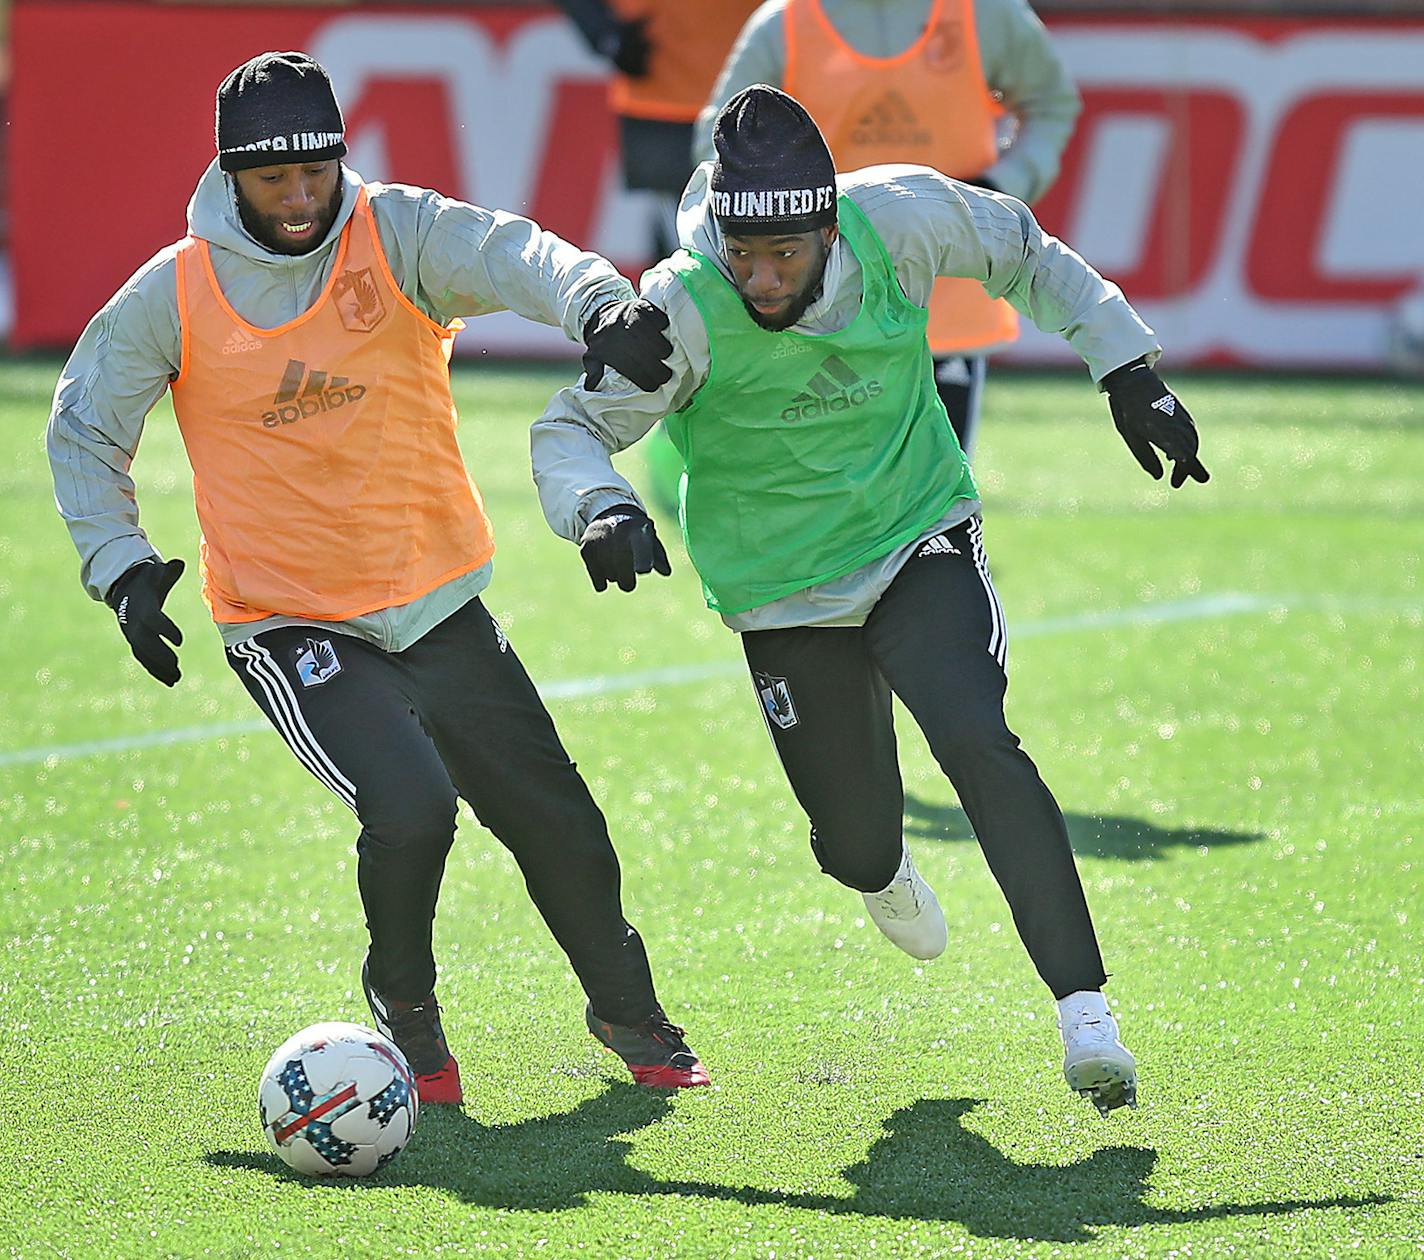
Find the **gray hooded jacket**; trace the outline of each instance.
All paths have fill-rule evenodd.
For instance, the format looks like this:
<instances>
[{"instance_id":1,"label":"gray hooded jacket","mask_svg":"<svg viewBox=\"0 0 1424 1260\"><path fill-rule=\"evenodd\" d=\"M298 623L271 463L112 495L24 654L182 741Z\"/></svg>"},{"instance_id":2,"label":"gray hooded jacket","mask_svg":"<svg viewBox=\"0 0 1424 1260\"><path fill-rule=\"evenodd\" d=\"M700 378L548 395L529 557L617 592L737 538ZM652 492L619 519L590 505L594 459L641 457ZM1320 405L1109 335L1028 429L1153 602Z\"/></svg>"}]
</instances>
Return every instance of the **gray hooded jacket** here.
<instances>
[{"instance_id":1,"label":"gray hooded jacket","mask_svg":"<svg viewBox=\"0 0 1424 1260\"><path fill-rule=\"evenodd\" d=\"M935 277L974 277L993 297L1003 297L1041 329L1062 335L1086 363L1094 381L1140 356L1155 362L1161 351L1154 336L1116 287L1058 239L1044 232L1023 202L955 181L927 167L894 163L838 175L839 191L863 210L890 253L901 288L910 301L927 307ZM673 270L661 264L642 276L642 295L669 314L672 380L658 390L644 393L615 373L607 373L595 392L578 385L559 390L531 431L533 469L547 521L558 535L577 541L590 519L608 507L641 500L613 467L609 456L639 440L663 417L683 407L706 380L710 365L709 340L703 317ZM915 541L848 574L723 620L735 631L807 626L859 626L917 545ZM824 335L846 328L861 306L861 267L841 237L828 256L820 294L794 327L799 334ZM685 190L678 218L679 242L715 261L729 279L720 231L707 206L712 163L701 164ZM922 539L962 521L978 510L978 503L960 503Z\"/></svg>"},{"instance_id":2,"label":"gray hooded jacket","mask_svg":"<svg viewBox=\"0 0 1424 1260\"><path fill-rule=\"evenodd\" d=\"M180 371L181 346L174 245L162 250L138 270L90 322L61 373L46 435L58 506L80 555L82 583L97 601L131 565L158 555L140 525L135 489L129 471L147 415ZM602 304L633 297L631 284L600 256L579 250L528 219L459 202L423 188L374 184L367 186L376 227L397 285L425 314L439 323L508 309L532 320L561 327L576 342L586 321ZM272 253L254 240L240 222L231 180L213 163L203 175L188 208L189 233L209 241L216 278L238 315L261 328L278 327L307 310L323 291L335 258L335 244L353 210L361 178L345 167L342 207L322 246L300 257ZM365 637L390 651L404 648L480 592L490 579L490 564L405 605L341 623L322 623L326 628ZM219 627L226 643L238 642L279 624L309 624L290 617Z\"/></svg>"}]
</instances>

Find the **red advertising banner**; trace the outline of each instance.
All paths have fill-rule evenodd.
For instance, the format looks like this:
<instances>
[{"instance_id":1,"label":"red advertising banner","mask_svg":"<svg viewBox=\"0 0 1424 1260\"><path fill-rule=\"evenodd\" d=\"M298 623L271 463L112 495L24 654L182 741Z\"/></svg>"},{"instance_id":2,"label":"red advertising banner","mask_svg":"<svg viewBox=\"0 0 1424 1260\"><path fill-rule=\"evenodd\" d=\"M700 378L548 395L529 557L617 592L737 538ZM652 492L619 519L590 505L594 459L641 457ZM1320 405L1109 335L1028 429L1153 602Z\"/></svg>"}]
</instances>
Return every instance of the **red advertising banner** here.
<instances>
[{"instance_id":1,"label":"red advertising banner","mask_svg":"<svg viewBox=\"0 0 1424 1260\"><path fill-rule=\"evenodd\" d=\"M16 290L15 343L65 346L131 270L184 231L183 209L212 152L213 93L227 70L266 48L305 48L330 68L349 123L350 165L369 179L396 179L529 216L634 274L646 260L650 206L618 186L615 128L606 106L606 66L587 52L571 25L553 9L409 4L338 9L304 5L241 6L18 0L12 16L11 253ZM1169 346L1174 361L1369 368L1383 362L1387 307L1424 273L1424 22L1215 19L1063 18L1052 22L1056 42L1086 102L1057 186L1035 209L1044 223L1120 284ZM461 348L535 354L572 351L560 333L500 314L473 321ZM1062 342L1029 329L1008 358L1037 361L1070 359Z\"/></svg>"},{"instance_id":2,"label":"red advertising banner","mask_svg":"<svg viewBox=\"0 0 1424 1260\"><path fill-rule=\"evenodd\" d=\"M12 13L11 254L17 300L12 340L18 346L66 345L134 268L185 232L184 209L212 154L215 87L233 67L264 50L298 48L313 54L331 73L348 124L349 164L365 177L431 186L451 196L531 216L554 232L636 270L646 259L649 205L619 190L615 125L607 107L607 65L588 52L568 19L552 10L417 3L344 9L302 4L236 7L54 0L19 0ZM572 350L562 333L500 314L479 320L461 339L462 347L533 353Z\"/></svg>"},{"instance_id":3,"label":"red advertising banner","mask_svg":"<svg viewBox=\"0 0 1424 1260\"><path fill-rule=\"evenodd\" d=\"M1371 368L1384 362L1389 306L1424 277L1424 22L1279 19L1111 20L1065 17L1052 22L1054 40L1084 98L1084 110L1066 154L1060 179L1035 210L1041 221L1117 282L1153 325L1174 359L1270 366ZM1069 361L1062 342L1030 329L1007 358Z\"/></svg>"}]
</instances>

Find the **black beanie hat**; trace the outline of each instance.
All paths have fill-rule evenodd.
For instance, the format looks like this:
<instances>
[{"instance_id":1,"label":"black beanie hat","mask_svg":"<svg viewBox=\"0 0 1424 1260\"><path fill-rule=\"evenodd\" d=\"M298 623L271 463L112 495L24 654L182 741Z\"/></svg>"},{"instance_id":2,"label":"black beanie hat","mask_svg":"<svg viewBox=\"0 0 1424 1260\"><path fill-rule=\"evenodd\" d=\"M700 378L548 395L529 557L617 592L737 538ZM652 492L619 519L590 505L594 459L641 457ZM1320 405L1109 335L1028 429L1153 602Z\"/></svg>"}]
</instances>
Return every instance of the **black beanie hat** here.
<instances>
[{"instance_id":1,"label":"black beanie hat","mask_svg":"<svg viewBox=\"0 0 1424 1260\"><path fill-rule=\"evenodd\" d=\"M792 97L765 84L754 84L732 97L716 118L713 137L717 158L711 178L711 210L724 232L753 235L802 233L832 225L837 219L834 165L826 141L806 109Z\"/></svg>"},{"instance_id":2,"label":"black beanie hat","mask_svg":"<svg viewBox=\"0 0 1424 1260\"><path fill-rule=\"evenodd\" d=\"M327 73L321 65L302 52L270 52L257 56L231 72L218 88L216 102L216 139L220 169L230 172L268 165L324 160L345 155L344 122Z\"/></svg>"}]
</instances>

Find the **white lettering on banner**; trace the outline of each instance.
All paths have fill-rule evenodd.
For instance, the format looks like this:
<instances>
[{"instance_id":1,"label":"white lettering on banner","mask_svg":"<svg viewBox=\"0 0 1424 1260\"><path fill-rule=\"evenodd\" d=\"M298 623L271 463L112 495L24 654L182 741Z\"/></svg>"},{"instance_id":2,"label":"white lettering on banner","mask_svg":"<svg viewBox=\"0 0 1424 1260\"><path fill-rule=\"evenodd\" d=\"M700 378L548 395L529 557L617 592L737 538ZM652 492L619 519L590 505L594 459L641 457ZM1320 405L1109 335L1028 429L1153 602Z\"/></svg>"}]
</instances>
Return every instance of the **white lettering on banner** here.
<instances>
[{"instance_id":1,"label":"white lettering on banner","mask_svg":"<svg viewBox=\"0 0 1424 1260\"><path fill-rule=\"evenodd\" d=\"M1109 20L1060 24L1054 41L1091 104L1080 124L1081 169L1061 226L1067 243L1138 291L1128 293L1168 346L1173 362L1216 355L1251 363L1367 366L1383 360L1387 296L1424 268L1424 238L1414 217L1424 195L1424 102L1411 114L1410 97L1424 97L1424 25L1340 25L1258 37L1247 28L1206 21L1163 26ZM528 213L537 189L560 186L550 131L561 82L605 82L607 71L562 17L542 14L519 23L505 39L469 16L393 16L388 12L335 15L319 26L310 50L329 67L350 116L366 83L402 75L437 80L446 93L460 187L446 190L492 208ZM587 240L575 242L617 259L642 260L648 238L649 200L618 187L615 151L609 150L601 184L577 193L595 207ZM1232 131L1214 151L1224 175L1176 187L1173 155L1187 127L1170 104L1091 103L1094 92L1148 99L1162 93L1203 104L1207 124L1226 118ZM520 353L574 352L560 331L504 314L482 318L472 339L491 349ZM348 136L352 166L370 178L400 177L399 154L388 154L380 126L368 123ZM1029 328L1007 358L1073 361L1060 339ZM1291 201L1290 176L1308 160L1321 170L1323 185ZM1168 226L1190 232L1191 248L1160 223L1163 198L1187 199L1187 211ZM1160 295L1130 277L1154 256L1167 263ZM1313 108L1325 111L1332 136L1312 149ZM800 196L786 195L763 213L791 213ZM815 209L832 204L835 190L816 189Z\"/></svg>"},{"instance_id":2,"label":"white lettering on banner","mask_svg":"<svg viewBox=\"0 0 1424 1260\"><path fill-rule=\"evenodd\" d=\"M1222 204L1220 231L1205 271L1183 294L1156 299L1128 294L1177 360L1223 354L1244 362L1368 366L1382 362L1387 308L1382 299L1345 300L1327 291L1288 298L1262 296L1252 279L1253 251L1277 226L1264 221L1272 161L1293 156L1278 151L1291 114L1319 97L1357 96L1319 209L1310 264L1321 277L1388 280L1392 272L1402 289L1424 268L1424 232L1386 233L1388 242L1380 243L1380 204L1398 198L1399 214L1416 213L1419 201L1398 187L1402 172L1420 171L1418 126L1424 126L1424 107L1403 126L1395 99L1423 94L1424 28L1338 28L1267 40L1222 27L1072 23L1055 29L1054 42L1080 89L1208 92L1236 102L1242 117L1241 145ZM1068 243L1114 241L1145 246L1161 185L1149 196L1105 197L1103 175L1081 185L1062 232ZM1117 172L1106 188L1141 160L1134 127L1110 129L1120 118L1108 115L1105 135L1091 140L1088 172ZM1076 357L1061 341L1026 326L1024 338L1005 358L1070 361ZM1143 264L1119 246L1111 249L1119 273Z\"/></svg>"}]
</instances>

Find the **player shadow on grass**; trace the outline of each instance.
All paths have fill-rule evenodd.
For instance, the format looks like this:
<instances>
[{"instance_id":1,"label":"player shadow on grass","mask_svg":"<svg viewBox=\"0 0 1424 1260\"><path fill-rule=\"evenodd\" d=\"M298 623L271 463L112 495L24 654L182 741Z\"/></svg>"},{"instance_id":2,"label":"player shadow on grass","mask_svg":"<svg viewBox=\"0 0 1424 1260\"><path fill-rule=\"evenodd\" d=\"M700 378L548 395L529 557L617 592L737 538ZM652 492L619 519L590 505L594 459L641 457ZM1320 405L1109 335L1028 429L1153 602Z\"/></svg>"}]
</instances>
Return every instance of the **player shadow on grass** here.
<instances>
[{"instance_id":1,"label":"player shadow on grass","mask_svg":"<svg viewBox=\"0 0 1424 1260\"><path fill-rule=\"evenodd\" d=\"M865 1159L845 1169L842 1176L857 1189L845 1197L682 1183L663 1183L661 1192L736 1200L745 1204L796 1207L828 1214L958 1223L974 1236L1073 1243L1094 1242L1093 1227L1185 1224L1229 1217L1272 1216L1310 1210L1374 1206L1393 1201L1386 1195L1211 1205L1182 1210L1155 1208L1145 1202L1157 1156L1152 1148L1112 1145L1068 1165L1018 1163L961 1122L982 1099L923 1099L895 1112L885 1121L886 1134L872 1145Z\"/></svg>"},{"instance_id":2,"label":"player shadow on grass","mask_svg":"<svg viewBox=\"0 0 1424 1260\"><path fill-rule=\"evenodd\" d=\"M579 1207L590 1192L641 1194L662 1193L661 1184L626 1163L626 1137L660 1120L670 1107L670 1094L616 1081L572 1110L504 1125L482 1123L466 1112L449 1106L422 1109L411 1145L389 1166L373 1178L350 1180L339 1178L323 1183L334 1190L357 1192L395 1186L435 1186L476 1205L517 1210L550 1211ZM307 1185L314 1183L288 1169L273 1152L216 1151L202 1156L207 1163L222 1168L245 1168Z\"/></svg>"},{"instance_id":3,"label":"player shadow on grass","mask_svg":"<svg viewBox=\"0 0 1424 1260\"><path fill-rule=\"evenodd\" d=\"M866 1156L841 1174L856 1190L845 1197L655 1177L627 1164L628 1136L662 1119L671 1106L670 1096L619 1081L567 1112L503 1125L486 1125L453 1108L431 1108L422 1114L415 1139L398 1160L374 1178L326 1183L333 1192L354 1193L400 1186L436 1187L478 1207L544 1212L581 1207L590 1193L672 1196L805 1210L826 1214L957 1223L976 1236L1070 1242L1093 1242L1093 1227L1182 1224L1231 1217L1279 1215L1307 1210L1372 1206L1392 1201L1381 1195L1212 1205L1183 1210L1153 1208L1144 1202L1157 1153L1144 1147L1111 1146L1069 1165L1018 1163L961 1123L979 1099L923 1099L892 1114ZM218 1151L203 1156L214 1167L247 1169L310 1185L269 1153Z\"/></svg>"},{"instance_id":4,"label":"player shadow on grass","mask_svg":"<svg viewBox=\"0 0 1424 1260\"><path fill-rule=\"evenodd\" d=\"M1264 838L1261 833L1186 828L1178 829L1163 828L1141 819L1115 815L1070 814L1064 814L1073 849L1079 854L1133 861L1160 859L1170 847L1212 847L1250 843ZM975 838L966 816L960 807L938 804L906 791L905 798L905 833L907 837L920 837L945 841L969 841Z\"/></svg>"}]
</instances>

